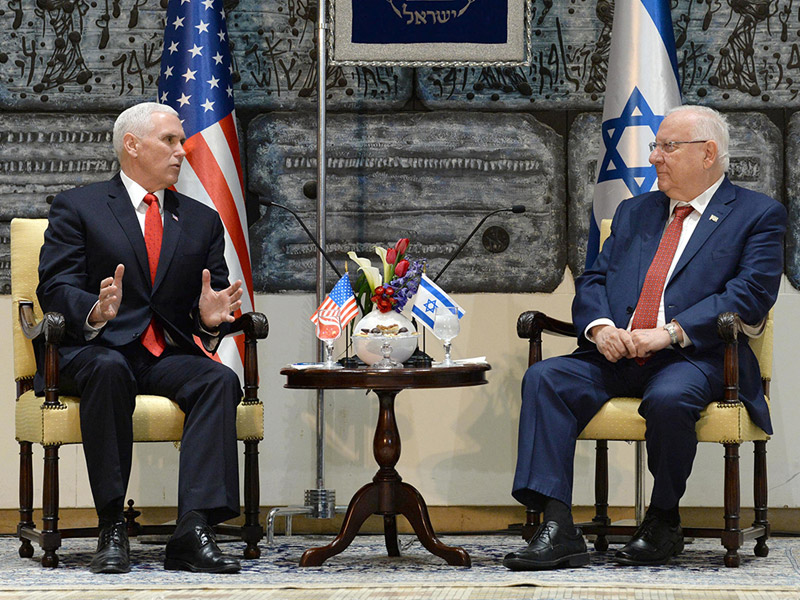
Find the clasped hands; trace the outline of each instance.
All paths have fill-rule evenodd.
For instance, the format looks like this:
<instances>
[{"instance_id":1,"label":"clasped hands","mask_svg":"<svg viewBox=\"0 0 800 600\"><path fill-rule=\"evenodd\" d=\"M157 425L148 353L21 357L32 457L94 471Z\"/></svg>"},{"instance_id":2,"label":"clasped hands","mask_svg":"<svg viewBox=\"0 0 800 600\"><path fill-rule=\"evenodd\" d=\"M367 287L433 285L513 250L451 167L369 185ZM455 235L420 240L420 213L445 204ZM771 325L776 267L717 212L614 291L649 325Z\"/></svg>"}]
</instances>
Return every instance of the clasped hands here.
<instances>
[{"instance_id":1,"label":"clasped hands","mask_svg":"<svg viewBox=\"0 0 800 600\"><path fill-rule=\"evenodd\" d=\"M623 358L645 358L671 345L671 339L669 333L662 328L642 329L629 331L604 324L592 328L591 335L598 349L608 361L615 362Z\"/></svg>"},{"instance_id":2,"label":"clasped hands","mask_svg":"<svg viewBox=\"0 0 800 600\"><path fill-rule=\"evenodd\" d=\"M241 299L243 292L241 279L223 290L215 291L211 286L211 275L209 269L204 269L202 273L202 288L199 303L199 315L202 326L210 331L216 330L222 322L234 322L233 313L241 307ZM99 326L113 319L117 316L122 299L123 287L122 282L125 269L124 265L120 264L116 267L113 277L108 277L101 281L98 299L89 317L89 324L95 327Z\"/></svg>"}]
</instances>

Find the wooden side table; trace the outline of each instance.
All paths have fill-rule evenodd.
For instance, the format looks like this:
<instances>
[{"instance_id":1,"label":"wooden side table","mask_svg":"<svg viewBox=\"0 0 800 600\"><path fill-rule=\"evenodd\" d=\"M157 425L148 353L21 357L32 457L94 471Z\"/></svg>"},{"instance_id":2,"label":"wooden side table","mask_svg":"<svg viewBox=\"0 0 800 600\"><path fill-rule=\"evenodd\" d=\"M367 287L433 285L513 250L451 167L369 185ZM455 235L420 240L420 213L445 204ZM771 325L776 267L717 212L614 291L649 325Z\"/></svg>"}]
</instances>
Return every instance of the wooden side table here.
<instances>
[{"instance_id":1,"label":"wooden side table","mask_svg":"<svg viewBox=\"0 0 800 600\"><path fill-rule=\"evenodd\" d=\"M330 370L283 368L280 373L287 377L286 389L370 389L376 392L379 400L379 411L373 445L373 453L379 468L372 481L357 491L349 503L340 532L329 545L304 551L299 566L319 566L326 560L347 548L366 519L373 514L383 515L385 540L389 556L400 556L396 520L398 514L405 516L424 547L451 565L470 567L472 562L464 548L447 546L437 539L432 526L425 501L419 491L403 481L395 468L401 454L401 442L394 409L395 396L404 389L461 387L487 384L485 374L491 367L486 363L445 368L413 368L381 369L363 368Z\"/></svg>"}]
</instances>

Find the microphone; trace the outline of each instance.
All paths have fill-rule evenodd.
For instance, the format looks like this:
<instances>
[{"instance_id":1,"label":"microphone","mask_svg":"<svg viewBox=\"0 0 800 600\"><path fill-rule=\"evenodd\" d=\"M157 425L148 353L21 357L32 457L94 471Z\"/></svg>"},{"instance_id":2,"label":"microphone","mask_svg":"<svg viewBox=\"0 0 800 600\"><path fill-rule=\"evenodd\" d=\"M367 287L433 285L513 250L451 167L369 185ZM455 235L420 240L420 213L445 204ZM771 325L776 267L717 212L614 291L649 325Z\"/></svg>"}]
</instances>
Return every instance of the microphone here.
<instances>
[{"instance_id":1,"label":"microphone","mask_svg":"<svg viewBox=\"0 0 800 600\"><path fill-rule=\"evenodd\" d=\"M444 266L432 281L436 282L446 270L452 262L461 252L466 245L487 219L492 216L501 212L511 212L515 214L525 213L526 209L524 205L513 205L512 207L495 210L484 216L482 219L450 257Z\"/></svg>"},{"instance_id":2,"label":"microphone","mask_svg":"<svg viewBox=\"0 0 800 600\"><path fill-rule=\"evenodd\" d=\"M292 214L315 246L336 274L337 276L341 278L341 274L325 251L320 245L314 236L297 213L287 206L268 200L259 199L259 204L268 207L276 207L285 210Z\"/></svg>"}]
</instances>

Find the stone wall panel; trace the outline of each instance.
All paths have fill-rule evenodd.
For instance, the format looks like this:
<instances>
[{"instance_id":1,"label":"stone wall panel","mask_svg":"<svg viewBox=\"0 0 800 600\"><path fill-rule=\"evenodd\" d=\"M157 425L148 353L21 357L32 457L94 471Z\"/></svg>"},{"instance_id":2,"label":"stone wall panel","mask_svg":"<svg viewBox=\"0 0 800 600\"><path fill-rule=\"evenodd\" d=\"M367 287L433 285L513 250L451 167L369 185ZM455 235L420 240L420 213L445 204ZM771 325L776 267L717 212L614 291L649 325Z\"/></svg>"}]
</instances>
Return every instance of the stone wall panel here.
<instances>
[{"instance_id":1,"label":"stone wall panel","mask_svg":"<svg viewBox=\"0 0 800 600\"><path fill-rule=\"evenodd\" d=\"M562 279L566 256L564 240L566 207L563 171L563 139L528 115L420 113L387 115L331 115L328 122L327 193L327 246L334 260L342 269L348 249L379 263L373 246L391 246L399 237L411 238L410 256L428 258L428 274L435 276L455 249L487 212L518 204L526 206L525 214L500 213L487 221L440 280L444 288L456 292L541 292L554 290ZM247 144L250 161L249 189L264 198L296 209L313 231L317 201L303 194L304 185L316 178L316 141L312 116L275 113L261 116L251 123ZM249 230L256 291L314 290L315 249L289 214L272 207Z\"/></svg>"}]
</instances>

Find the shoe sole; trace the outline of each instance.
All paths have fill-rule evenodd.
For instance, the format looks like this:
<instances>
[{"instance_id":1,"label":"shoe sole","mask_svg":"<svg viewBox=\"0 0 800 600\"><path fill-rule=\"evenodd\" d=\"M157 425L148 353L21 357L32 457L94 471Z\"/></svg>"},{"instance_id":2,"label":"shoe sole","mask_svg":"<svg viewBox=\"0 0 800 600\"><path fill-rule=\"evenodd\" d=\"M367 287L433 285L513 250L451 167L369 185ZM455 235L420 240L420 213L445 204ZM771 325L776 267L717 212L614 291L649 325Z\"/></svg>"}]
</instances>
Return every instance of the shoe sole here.
<instances>
[{"instance_id":1,"label":"shoe sole","mask_svg":"<svg viewBox=\"0 0 800 600\"><path fill-rule=\"evenodd\" d=\"M553 561L534 561L527 559L516 558L504 559L503 564L505 567L513 571L524 571L547 570L559 568L573 568L587 565L590 561L590 557L588 552L561 557Z\"/></svg>"},{"instance_id":2,"label":"shoe sole","mask_svg":"<svg viewBox=\"0 0 800 600\"><path fill-rule=\"evenodd\" d=\"M127 568L115 566L106 566L101 568L94 568L90 567L90 571L95 574L120 574L129 573L131 569L129 565Z\"/></svg>"},{"instance_id":3,"label":"shoe sole","mask_svg":"<svg viewBox=\"0 0 800 600\"><path fill-rule=\"evenodd\" d=\"M672 553L664 559L649 561L638 560L622 556L614 556L614 559L617 563L628 566L656 566L668 564L672 558L682 553L684 549L684 544L682 543L674 549Z\"/></svg>"},{"instance_id":4,"label":"shoe sole","mask_svg":"<svg viewBox=\"0 0 800 600\"><path fill-rule=\"evenodd\" d=\"M172 559L166 559L164 565L165 570L179 570L200 573L229 574L237 573L241 570L241 566L234 566L230 565L212 568L201 568L184 561Z\"/></svg>"}]
</instances>

